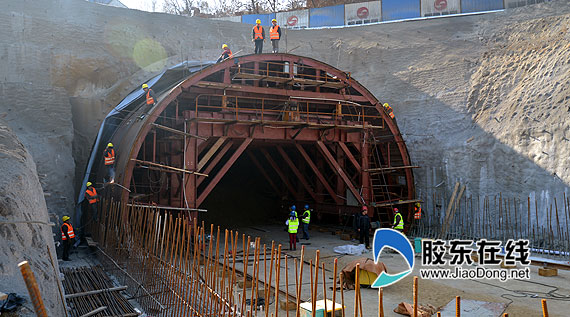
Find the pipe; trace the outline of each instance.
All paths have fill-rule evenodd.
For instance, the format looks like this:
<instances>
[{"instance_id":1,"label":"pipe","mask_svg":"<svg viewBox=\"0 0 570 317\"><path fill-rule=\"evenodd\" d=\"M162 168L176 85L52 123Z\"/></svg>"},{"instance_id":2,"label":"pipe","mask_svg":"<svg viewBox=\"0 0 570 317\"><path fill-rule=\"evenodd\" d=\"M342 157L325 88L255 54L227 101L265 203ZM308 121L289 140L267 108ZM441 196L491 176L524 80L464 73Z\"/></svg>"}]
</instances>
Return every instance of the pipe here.
<instances>
[{"instance_id":1,"label":"pipe","mask_svg":"<svg viewBox=\"0 0 570 317\"><path fill-rule=\"evenodd\" d=\"M46 317L48 316L46 312L44 304L38 287L37 282L29 264L27 260L22 262L18 264L18 268L19 267L27 288L32 302L35 310L38 317Z\"/></svg>"}]
</instances>

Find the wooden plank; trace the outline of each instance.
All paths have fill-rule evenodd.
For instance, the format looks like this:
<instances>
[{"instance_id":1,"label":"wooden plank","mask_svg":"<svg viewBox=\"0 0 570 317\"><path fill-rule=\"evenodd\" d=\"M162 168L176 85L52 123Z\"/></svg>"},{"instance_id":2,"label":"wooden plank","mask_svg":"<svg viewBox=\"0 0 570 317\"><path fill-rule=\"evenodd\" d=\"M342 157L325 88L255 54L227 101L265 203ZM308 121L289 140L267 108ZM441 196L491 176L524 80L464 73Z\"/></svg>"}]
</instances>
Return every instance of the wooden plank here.
<instances>
[{"instance_id":1,"label":"wooden plank","mask_svg":"<svg viewBox=\"0 0 570 317\"><path fill-rule=\"evenodd\" d=\"M414 199L412 200L401 200L390 202L378 203L373 206L378 207L385 207L397 205L401 205L411 203L422 202L422 200L420 199Z\"/></svg>"},{"instance_id":2,"label":"wooden plank","mask_svg":"<svg viewBox=\"0 0 570 317\"><path fill-rule=\"evenodd\" d=\"M203 176L206 177L209 175L201 173L187 170L179 168L169 166L152 162L139 160L137 159L130 159L140 164L145 165L155 166L158 167L175 171L191 174L195 174L199 176Z\"/></svg>"},{"instance_id":3,"label":"wooden plank","mask_svg":"<svg viewBox=\"0 0 570 317\"><path fill-rule=\"evenodd\" d=\"M398 166L394 167L390 167L374 168L366 170L369 172L379 172L393 170L409 169L414 168L420 168L420 166Z\"/></svg>"},{"instance_id":4,"label":"wooden plank","mask_svg":"<svg viewBox=\"0 0 570 317\"><path fill-rule=\"evenodd\" d=\"M446 211L446 213L440 234L440 238L442 237L445 229L445 223L446 223L452 209L453 205L455 201L455 198L459 189L460 183L458 182L456 182L456 184Z\"/></svg>"},{"instance_id":5,"label":"wooden plank","mask_svg":"<svg viewBox=\"0 0 570 317\"><path fill-rule=\"evenodd\" d=\"M220 137L202 158L199 162L197 166L196 170L199 171L204 167L211 158L223 144L227 138L225 137Z\"/></svg>"},{"instance_id":6,"label":"wooden plank","mask_svg":"<svg viewBox=\"0 0 570 317\"><path fill-rule=\"evenodd\" d=\"M455 204L454 202L452 213L449 215L449 219L447 219L444 225L444 230L443 235L445 235L447 231L449 226L451 223L453 219L455 214L458 207L458 203L461 199L466 187L464 184L461 188L461 189L455 200Z\"/></svg>"},{"instance_id":7,"label":"wooden plank","mask_svg":"<svg viewBox=\"0 0 570 317\"><path fill-rule=\"evenodd\" d=\"M211 173L211 172L219 162L229 150L233 145L233 143L230 138L230 142L226 143L226 144L215 156L213 160L209 163L204 171L207 174ZM202 177L197 180L196 187L197 188L206 178Z\"/></svg>"},{"instance_id":8,"label":"wooden plank","mask_svg":"<svg viewBox=\"0 0 570 317\"><path fill-rule=\"evenodd\" d=\"M97 242L93 241L94 240L90 237L85 237L85 239L89 247L95 247L97 246Z\"/></svg>"},{"instance_id":9,"label":"wooden plank","mask_svg":"<svg viewBox=\"0 0 570 317\"><path fill-rule=\"evenodd\" d=\"M253 140L252 138L246 138L242 143L221 169L207 186L204 190L199 196L197 200L196 207L200 206L209 194L221 179L245 150L247 147Z\"/></svg>"},{"instance_id":10,"label":"wooden plank","mask_svg":"<svg viewBox=\"0 0 570 317\"><path fill-rule=\"evenodd\" d=\"M9 295L2 292L0 292L0 300L6 300L6 299L8 296Z\"/></svg>"}]
</instances>

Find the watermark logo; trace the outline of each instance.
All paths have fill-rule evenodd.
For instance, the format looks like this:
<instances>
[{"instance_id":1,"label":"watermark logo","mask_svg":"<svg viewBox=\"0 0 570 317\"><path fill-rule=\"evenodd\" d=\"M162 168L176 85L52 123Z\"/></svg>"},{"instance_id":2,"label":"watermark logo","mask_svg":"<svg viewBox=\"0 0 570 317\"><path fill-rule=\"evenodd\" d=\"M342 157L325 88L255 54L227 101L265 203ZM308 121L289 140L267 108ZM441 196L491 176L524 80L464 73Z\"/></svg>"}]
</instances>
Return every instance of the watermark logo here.
<instances>
[{"instance_id":1,"label":"watermark logo","mask_svg":"<svg viewBox=\"0 0 570 317\"><path fill-rule=\"evenodd\" d=\"M393 284L407 276L412 272L414 265L414 250L410 242L405 235L396 230L383 228L385 229L377 229L374 235L373 244L374 259L376 264L378 263L380 255L383 249L387 247L392 249L401 254L404 258L408 266L408 270L394 275L382 272L374 282L371 287L376 288L385 287Z\"/></svg>"}]
</instances>

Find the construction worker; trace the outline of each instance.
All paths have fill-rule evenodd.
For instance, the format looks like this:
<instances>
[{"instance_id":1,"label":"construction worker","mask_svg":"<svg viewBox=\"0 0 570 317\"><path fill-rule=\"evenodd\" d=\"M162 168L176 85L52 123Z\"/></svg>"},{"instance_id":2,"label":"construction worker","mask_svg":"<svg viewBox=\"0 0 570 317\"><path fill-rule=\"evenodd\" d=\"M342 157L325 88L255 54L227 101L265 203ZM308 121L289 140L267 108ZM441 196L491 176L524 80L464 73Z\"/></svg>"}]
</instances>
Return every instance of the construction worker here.
<instances>
[{"instance_id":1,"label":"construction worker","mask_svg":"<svg viewBox=\"0 0 570 317\"><path fill-rule=\"evenodd\" d=\"M419 202L417 202L414 207L414 219L416 220L420 220L421 218L421 206Z\"/></svg>"},{"instance_id":2,"label":"construction worker","mask_svg":"<svg viewBox=\"0 0 570 317\"><path fill-rule=\"evenodd\" d=\"M286 222L286 224L288 227L289 239L289 243L290 247L289 250L296 250L297 233L299 225L299 221L294 211L292 211L289 216L289 217Z\"/></svg>"},{"instance_id":3,"label":"construction worker","mask_svg":"<svg viewBox=\"0 0 570 317\"><path fill-rule=\"evenodd\" d=\"M109 183L114 183L115 171L114 167L115 159L115 154L114 147L112 143L108 143L106 148L105 149L103 154L104 158L104 163L107 169L106 181L107 179Z\"/></svg>"},{"instance_id":4,"label":"construction worker","mask_svg":"<svg viewBox=\"0 0 570 317\"><path fill-rule=\"evenodd\" d=\"M404 227L404 223L403 218L398 209L399 208L394 208L394 222L392 226L392 229L394 229L398 231L403 233Z\"/></svg>"},{"instance_id":5,"label":"construction worker","mask_svg":"<svg viewBox=\"0 0 570 317\"><path fill-rule=\"evenodd\" d=\"M139 119L143 119L145 116L147 111L151 109L156 103L156 98L152 89L149 88L148 84L144 84L143 83L142 88L145 93L146 100L146 104L147 106L139 118Z\"/></svg>"},{"instance_id":6,"label":"construction worker","mask_svg":"<svg viewBox=\"0 0 570 317\"><path fill-rule=\"evenodd\" d=\"M261 20L257 18L256 23L257 24L253 27L252 34L252 40L255 44L255 49L254 53L257 54L261 54L263 49L263 43L265 40L265 33L264 29L261 25Z\"/></svg>"},{"instance_id":7,"label":"construction worker","mask_svg":"<svg viewBox=\"0 0 570 317\"><path fill-rule=\"evenodd\" d=\"M71 223L69 222L70 218L69 216L63 216L62 219L63 223L61 227L62 238L63 246L63 252L62 259L65 261L71 261L69 258L69 252L73 243L73 238L74 240L75 236Z\"/></svg>"},{"instance_id":8,"label":"construction worker","mask_svg":"<svg viewBox=\"0 0 570 317\"><path fill-rule=\"evenodd\" d=\"M272 19L272 25L270 28L270 38L272 45L272 52L274 53L278 53L279 47L279 41L281 37L281 29L279 25L277 25L277 21L276 19Z\"/></svg>"},{"instance_id":9,"label":"construction worker","mask_svg":"<svg viewBox=\"0 0 570 317\"><path fill-rule=\"evenodd\" d=\"M308 229L310 223L311 211L309 208L309 205L306 204L304 207L304 212L302 215L302 222L303 228L302 226L303 232L303 237L305 240L309 240L309 236Z\"/></svg>"},{"instance_id":10,"label":"construction worker","mask_svg":"<svg viewBox=\"0 0 570 317\"><path fill-rule=\"evenodd\" d=\"M86 184L87 188L85 192L85 199L87 199L89 205L89 209L91 213L91 216L96 219L97 211L97 204L99 200L99 198L96 189L93 187L91 182L87 182Z\"/></svg>"},{"instance_id":11,"label":"construction worker","mask_svg":"<svg viewBox=\"0 0 570 317\"><path fill-rule=\"evenodd\" d=\"M289 210L294 213L296 218L299 219L298 215L296 211L296 205L292 205ZM299 242L299 238L300 237L296 236L296 242Z\"/></svg>"},{"instance_id":12,"label":"construction worker","mask_svg":"<svg viewBox=\"0 0 570 317\"><path fill-rule=\"evenodd\" d=\"M366 248L368 249L370 248L369 237L370 223L370 219L368 215L368 210L366 206L362 207L361 215L359 215L358 220L358 226L359 240L360 244L365 244Z\"/></svg>"},{"instance_id":13,"label":"construction worker","mask_svg":"<svg viewBox=\"0 0 570 317\"><path fill-rule=\"evenodd\" d=\"M392 107L390 107L388 103L384 103L383 106L390 117L392 119L396 118L395 117L395 115L394 115Z\"/></svg>"},{"instance_id":14,"label":"construction worker","mask_svg":"<svg viewBox=\"0 0 570 317\"><path fill-rule=\"evenodd\" d=\"M227 44L223 44L222 47L223 51L219 58L218 57L217 63L218 63L227 59L229 59L233 57L233 55Z\"/></svg>"}]
</instances>

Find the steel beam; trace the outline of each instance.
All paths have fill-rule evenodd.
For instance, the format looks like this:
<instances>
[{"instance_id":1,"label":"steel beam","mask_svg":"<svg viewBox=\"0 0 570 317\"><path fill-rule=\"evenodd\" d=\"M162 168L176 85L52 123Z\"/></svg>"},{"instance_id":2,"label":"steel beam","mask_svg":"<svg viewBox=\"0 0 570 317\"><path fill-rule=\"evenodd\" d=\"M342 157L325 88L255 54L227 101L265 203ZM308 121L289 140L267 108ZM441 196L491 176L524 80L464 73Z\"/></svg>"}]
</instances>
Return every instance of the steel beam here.
<instances>
[{"instance_id":1,"label":"steel beam","mask_svg":"<svg viewBox=\"0 0 570 317\"><path fill-rule=\"evenodd\" d=\"M297 177L305 189L311 196L315 202L318 201L317 196L316 196L314 191L309 184L304 176L300 172L283 149L281 146L277 146L277 149L285 161L289 166L293 172Z\"/></svg>"},{"instance_id":2,"label":"steel beam","mask_svg":"<svg viewBox=\"0 0 570 317\"><path fill-rule=\"evenodd\" d=\"M282 172L279 167L275 162L267 151L266 149L262 148L260 150L266 159L281 179L291 193L292 193L296 200L301 200L301 198L297 192L296 192L291 184L284 174Z\"/></svg>"},{"instance_id":3,"label":"steel beam","mask_svg":"<svg viewBox=\"0 0 570 317\"><path fill-rule=\"evenodd\" d=\"M322 141L317 141L317 144L321 152L327 159L327 161L331 167L342 179L351 192L360 203L363 203L362 198L359 192L355 188L349 178L344 171L336 161L326 146Z\"/></svg>"},{"instance_id":4,"label":"steel beam","mask_svg":"<svg viewBox=\"0 0 570 317\"><path fill-rule=\"evenodd\" d=\"M348 148L344 142L340 142L339 140L338 144L342 150L356 168L358 172L362 172L360 171L362 170L360 165Z\"/></svg>"},{"instance_id":5,"label":"steel beam","mask_svg":"<svg viewBox=\"0 0 570 317\"><path fill-rule=\"evenodd\" d=\"M342 205L343 201L339 198L326 179L319 170L310 157L301 145L297 143L295 143L295 145L302 156L313 171L317 177L318 179L325 188L329 194L333 199L336 203L338 205Z\"/></svg>"},{"instance_id":6,"label":"steel beam","mask_svg":"<svg viewBox=\"0 0 570 317\"><path fill-rule=\"evenodd\" d=\"M245 150L247 147L253 140L252 138L246 138L238 148L212 180L198 197L196 205L199 207L214 188L235 162Z\"/></svg>"},{"instance_id":7,"label":"steel beam","mask_svg":"<svg viewBox=\"0 0 570 317\"><path fill-rule=\"evenodd\" d=\"M256 166L260 172L265 178L269 184L279 196L282 193L272 180L263 167L252 152L248 151L249 152L246 152L252 161Z\"/></svg>"}]
</instances>

